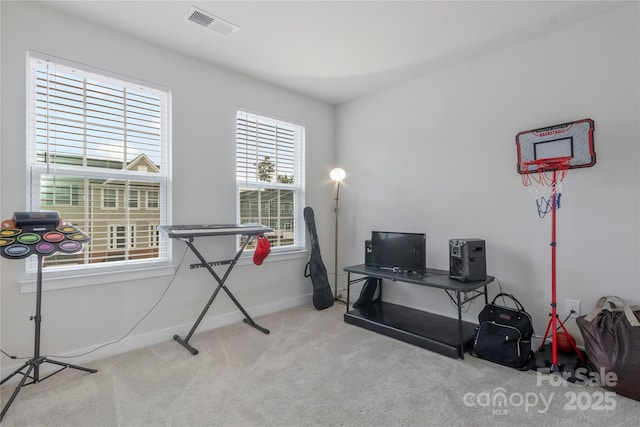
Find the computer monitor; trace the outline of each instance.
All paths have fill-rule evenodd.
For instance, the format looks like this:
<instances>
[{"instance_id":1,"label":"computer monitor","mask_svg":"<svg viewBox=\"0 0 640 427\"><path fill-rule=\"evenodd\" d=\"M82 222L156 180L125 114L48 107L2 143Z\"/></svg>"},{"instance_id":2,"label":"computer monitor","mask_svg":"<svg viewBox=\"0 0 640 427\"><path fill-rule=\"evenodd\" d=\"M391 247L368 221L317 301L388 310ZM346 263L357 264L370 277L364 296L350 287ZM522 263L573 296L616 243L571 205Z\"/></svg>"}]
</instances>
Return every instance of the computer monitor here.
<instances>
[{"instance_id":1,"label":"computer monitor","mask_svg":"<svg viewBox=\"0 0 640 427\"><path fill-rule=\"evenodd\" d=\"M372 231L371 242L372 247L371 258L371 266L403 272L411 272L419 274L426 274L426 235L422 233L392 232L379 231Z\"/></svg>"}]
</instances>

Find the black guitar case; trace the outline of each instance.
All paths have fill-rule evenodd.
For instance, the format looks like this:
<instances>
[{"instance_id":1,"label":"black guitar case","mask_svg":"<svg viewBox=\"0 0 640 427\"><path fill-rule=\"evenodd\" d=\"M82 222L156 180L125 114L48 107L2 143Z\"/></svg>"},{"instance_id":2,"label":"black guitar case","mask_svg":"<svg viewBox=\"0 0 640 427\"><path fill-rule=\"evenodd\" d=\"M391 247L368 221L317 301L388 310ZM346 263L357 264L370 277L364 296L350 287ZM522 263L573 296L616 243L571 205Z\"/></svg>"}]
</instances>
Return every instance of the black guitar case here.
<instances>
[{"instance_id":1,"label":"black guitar case","mask_svg":"<svg viewBox=\"0 0 640 427\"><path fill-rule=\"evenodd\" d=\"M313 208L309 207L304 207L304 217L310 237L311 245L311 252L310 259L305 268L304 277L311 277L313 288L313 305L318 310L325 309L333 305L334 299L329 282L326 269L321 256L320 249L317 237Z\"/></svg>"}]
</instances>

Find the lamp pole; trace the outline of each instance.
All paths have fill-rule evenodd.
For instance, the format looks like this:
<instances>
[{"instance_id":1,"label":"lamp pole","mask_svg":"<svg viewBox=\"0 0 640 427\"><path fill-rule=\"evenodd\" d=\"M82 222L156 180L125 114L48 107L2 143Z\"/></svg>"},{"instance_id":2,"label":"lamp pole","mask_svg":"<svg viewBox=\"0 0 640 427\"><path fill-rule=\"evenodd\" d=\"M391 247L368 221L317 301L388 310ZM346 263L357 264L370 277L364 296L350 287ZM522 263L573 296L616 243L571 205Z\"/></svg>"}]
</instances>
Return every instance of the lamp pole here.
<instances>
[{"instance_id":1,"label":"lamp pole","mask_svg":"<svg viewBox=\"0 0 640 427\"><path fill-rule=\"evenodd\" d=\"M334 240L335 244L334 253L334 299L339 301L340 297L338 293L338 238L339 223L338 219L339 197L340 181L336 181L336 186L335 209L335 236Z\"/></svg>"},{"instance_id":2,"label":"lamp pole","mask_svg":"<svg viewBox=\"0 0 640 427\"><path fill-rule=\"evenodd\" d=\"M335 209L335 225L334 248L334 301L342 301L338 292L338 241L339 219L339 196L340 182L346 177L346 172L341 168L335 168L330 171L330 178L336 182Z\"/></svg>"}]
</instances>

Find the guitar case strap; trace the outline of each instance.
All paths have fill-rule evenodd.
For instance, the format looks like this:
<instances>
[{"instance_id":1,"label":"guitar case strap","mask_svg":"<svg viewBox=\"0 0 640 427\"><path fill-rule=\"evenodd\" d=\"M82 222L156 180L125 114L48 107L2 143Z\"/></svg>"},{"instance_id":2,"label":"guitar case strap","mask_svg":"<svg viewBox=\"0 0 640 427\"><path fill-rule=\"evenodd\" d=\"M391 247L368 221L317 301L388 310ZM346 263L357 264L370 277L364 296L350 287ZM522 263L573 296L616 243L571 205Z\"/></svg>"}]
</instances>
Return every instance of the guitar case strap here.
<instances>
[{"instance_id":1,"label":"guitar case strap","mask_svg":"<svg viewBox=\"0 0 640 427\"><path fill-rule=\"evenodd\" d=\"M325 309L333 305L334 299L329 282L327 272L321 256L319 245L316 232L314 213L312 207L304 207L304 216L311 243L311 252L310 259L305 268L304 277L311 277L313 288L313 305L318 310Z\"/></svg>"}]
</instances>

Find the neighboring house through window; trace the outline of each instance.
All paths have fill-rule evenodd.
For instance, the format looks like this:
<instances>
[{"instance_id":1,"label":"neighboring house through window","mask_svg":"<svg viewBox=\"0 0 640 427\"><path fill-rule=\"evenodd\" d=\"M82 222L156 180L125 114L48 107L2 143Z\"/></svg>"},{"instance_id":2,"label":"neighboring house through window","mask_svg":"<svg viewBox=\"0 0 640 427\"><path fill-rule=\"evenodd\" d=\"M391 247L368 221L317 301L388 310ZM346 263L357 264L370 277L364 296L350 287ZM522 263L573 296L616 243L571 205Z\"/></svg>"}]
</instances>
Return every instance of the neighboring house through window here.
<instances>
[{"instance_id":1,"label":"neighboring house through window","mask_svg":"<svg viewBox=\"0 0 640 427\"><path fill-rule=\"evenodd\" d=\"M304 154L305 128L300 125L250 113L245 111L238 111L236 126L236 153L237 221L241 223L259 223L274 229L274 233L268 236L275 251L300 249L304 248L304 223L303 216L305 183L304 166Z\"/></svg>"},{"instance_id":2,"label":"neighboring house through window","mask_svg":"<svg viewBox=\"0 0 640 427\"><path fill-rule=\"evenodd\" d=\"M90 236L91 240L80 254L58 255L45 258L44 270L63 269L71 273L75 270L125 268L146 267L161 263L166 265L169 258L167 237L158 234L158 224L169 223L171 201L169 160L170 150L170 95L169 90L41 54L29 54L27 115L28 119L28 189L30 211L57 210L64 221L76 225ZM34 261L28 269L35 271Z\"/></svg>"}]
</instances>

